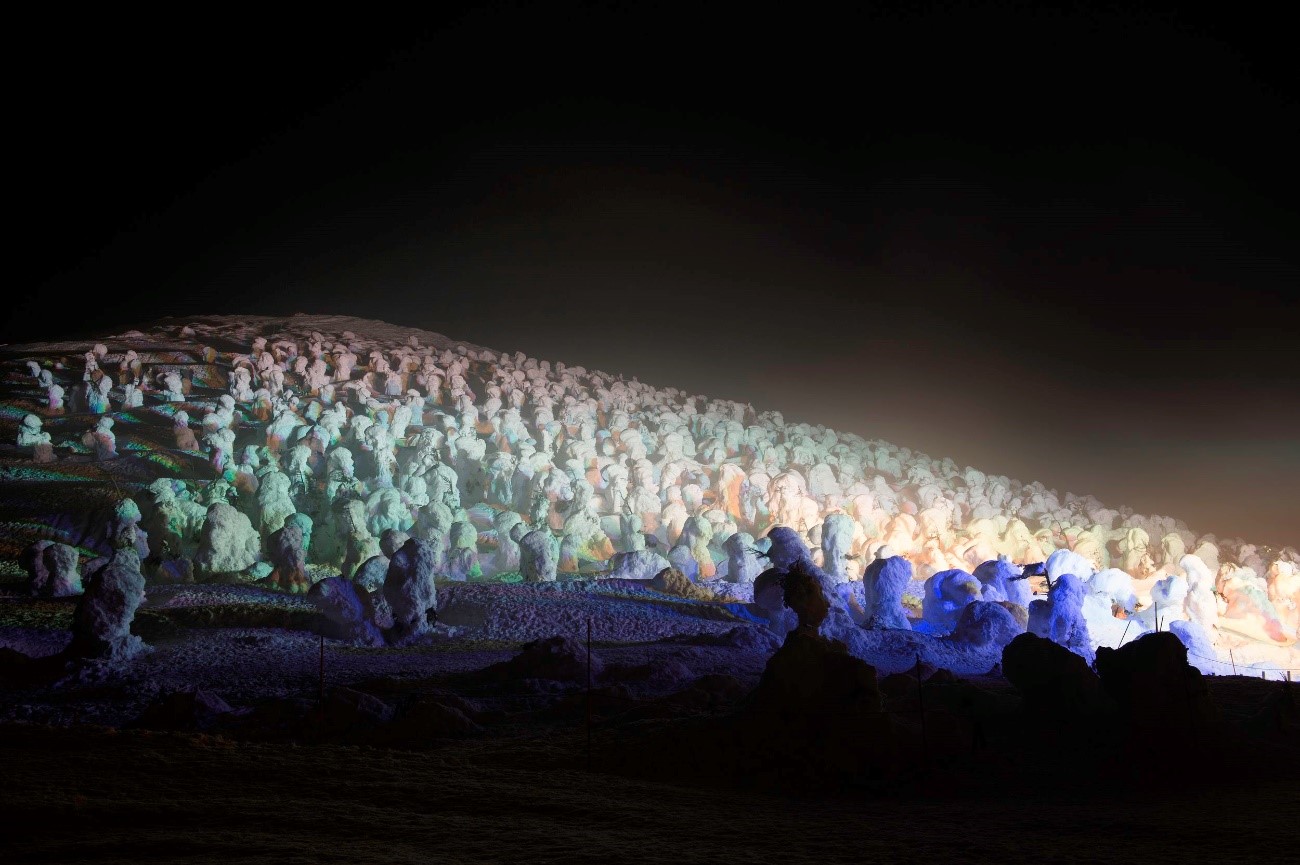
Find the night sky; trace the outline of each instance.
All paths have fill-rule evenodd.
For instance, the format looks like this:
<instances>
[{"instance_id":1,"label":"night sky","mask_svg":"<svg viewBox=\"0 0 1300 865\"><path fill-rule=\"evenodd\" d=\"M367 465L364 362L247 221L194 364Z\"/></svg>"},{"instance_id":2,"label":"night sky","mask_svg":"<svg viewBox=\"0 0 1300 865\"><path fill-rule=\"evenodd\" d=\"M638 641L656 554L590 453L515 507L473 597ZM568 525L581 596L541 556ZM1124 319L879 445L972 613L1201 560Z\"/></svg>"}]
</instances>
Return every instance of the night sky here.
<instances>
[{"instance_id":1,"label":"night sky","mask_svg":"<svg viewBox=\"0 0 1300 865\"><path fill-rule=\"evenodd\" d=\"M626 9L475 4L437 21L241 15L189 20L104 13L13 22L9 105L11 256L18 264L0 341L24 341L118 331L165 314L333 312L411 324L491 347L624 373L892 441L983 469L1186 519L1194 530L1300 545L1300 210L1300 108L1289 28L1260 10L1224 5L1203 18L1122 4L1048 12L1041 5L897 4L838 15L793 4L781 14L645 4Z\"/></svg>"}]
</instances>

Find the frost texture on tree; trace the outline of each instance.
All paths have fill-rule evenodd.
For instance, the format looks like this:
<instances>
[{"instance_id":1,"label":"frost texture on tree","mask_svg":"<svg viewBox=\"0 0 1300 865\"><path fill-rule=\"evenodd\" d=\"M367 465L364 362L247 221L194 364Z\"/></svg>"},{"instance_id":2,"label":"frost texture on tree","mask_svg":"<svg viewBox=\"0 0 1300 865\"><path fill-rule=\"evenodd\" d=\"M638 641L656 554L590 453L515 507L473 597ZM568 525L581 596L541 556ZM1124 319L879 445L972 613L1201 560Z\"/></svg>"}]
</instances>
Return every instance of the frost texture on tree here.
<instances>
[{"instance_id":1,"label":"frost texture on tree","mask_svg":"<svg viewBox=\"0 0 1300 865\"><path fill-rule=\"evenodd\" d=\"M329 577L310 587L308 597L328 622L325 635L363 646L381 646L385 644L383 635L374 621L374 608L363 589L342 577Z\"/></svg>"},{"instance_id":2,"label":"frost texture on tree","mask_svg":"<svg viewBox=\"0 0 1300 865\"><path fill-rule=\"evenodd\" d=\"M82 658L118 661L129 660L142 650L144 641L130 632L131 623L145 595L145 581L140 569L140 558L134 548L117 549L108 560L87 575L85 582L85 590L73 614L73 638L68 650L69 655Z\"/></svg>"},{"instance_id":3,"label":"frost texture on tree","mask_svg":"<svg viewBox=\"0 0 1300 865\"><path fill-rule=\"evenodd\" d=\"M436 613L437 596L434 578L437 559L435 551L427 544L417 539L409 539L390 561L383 588L383 595L391 610L393 624L388 636L390 643L405 643L422 635L433 629L429 614Z\"/></svg>"},{"instance_id":4,"label":"frost texture on tree","mask_svg":"<svg viewBox=\"0 0 1300 865\"><path fill-rule=\"evenodd\" d=\"M864 585L867 603L865 612L867 626L871 628L888 628L912 630L903 602L903 596L912 578L912 564L900 556L892 556L873 561L864 575Z\"/></svg>"},{"instance_id":5,"label":"frost texture on tree","mask_svg":"<svg viewBox=\"0 0 1300 865\"><path fill-rule=\"evenodd\" d=\"M209 506L201 534L196 563L201 570L210 574L224 574L242 572L253 566L260 559L261 539L248 517L227 503L217 502Z\"/></svg>"},{"instance_id":6,"label":"frost texture on tree","mask_svg":"<svg viewBox=\"0 0 1300 865\"><path fill-rule=\"evenodd\" d=\"M559 546L554 537L549 531L543 528L534 530L526 534L520 539L521 561L520 569L526 582L552 582L556 580L559 561Z\"/></svg>"},{"instance_id":7,"label":"frost texture on tree","mask_svg":"<svg viewBox=\"0 0 1300 865\"><path fill-rule=\"evenodd\" d=\"M973 575L959 569L950 569L935 574L926 580L922 608L922 617L935 633L946 634L953 630L962 611L967 605L982 599L980 582Z\"/></svg>"},{"instance_id":8,"label":"frost texture on tree","mask_svg":"<svg viewBox=\"0 0 1300 865\"><path fill-rule=\"evenodd\" d=\"M79 558L76 549L68 545L43 539L25 549L22 559L29 576L28 593L37 597L64 597L82 594L83 589L79 571Z\"/></svg>"}]
</instances>

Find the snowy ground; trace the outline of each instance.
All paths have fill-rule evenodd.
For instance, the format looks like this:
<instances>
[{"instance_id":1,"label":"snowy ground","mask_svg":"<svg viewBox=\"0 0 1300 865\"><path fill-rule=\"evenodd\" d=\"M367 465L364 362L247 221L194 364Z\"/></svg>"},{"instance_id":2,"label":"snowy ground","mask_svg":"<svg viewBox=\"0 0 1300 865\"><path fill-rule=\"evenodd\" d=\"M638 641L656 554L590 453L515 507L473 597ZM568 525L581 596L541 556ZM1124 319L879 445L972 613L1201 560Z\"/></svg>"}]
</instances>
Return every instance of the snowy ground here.
<instances>
[{"instance_id":1,"label":"snowy ground","mask_svg":"<svg viewBox=\"0 0 1300 865\"><path fill-rule=\"evenodd\" d=\"M380 678L444 681L506 659L527 641L563 635L584 643L590 637L598 658L608 664L661 666L672 673L659 675L660 692L670 691L706 674L730 674L752 688L778 639L754 620L746 605L696 601L663 594L638 581L574 580L539 585L442 582L439 588L439 630L426 644L407 648L360 648L317 636L317 612L305 598L249 586L198 585L150 587L135 628L152 648L111 686L66 684L36 694L14 695L0 707L0 719L89 720L115 724L129 720L160 693L194 686L215 692L234 704L270 697L315 696L320 688L320 650L324 647L326 685ZM984 675L1000 662L1000 647L964 648L939 638L905 632L865 631L855 649L883 675L914 671L919 660L927 670L941 668L967 677ZM67 644L73 599L37 600L20 596L17 583L0 584L0 645L33 656L55 655ZM732 632L746 636L722 640Z\"/></svg>"}]
</instances>

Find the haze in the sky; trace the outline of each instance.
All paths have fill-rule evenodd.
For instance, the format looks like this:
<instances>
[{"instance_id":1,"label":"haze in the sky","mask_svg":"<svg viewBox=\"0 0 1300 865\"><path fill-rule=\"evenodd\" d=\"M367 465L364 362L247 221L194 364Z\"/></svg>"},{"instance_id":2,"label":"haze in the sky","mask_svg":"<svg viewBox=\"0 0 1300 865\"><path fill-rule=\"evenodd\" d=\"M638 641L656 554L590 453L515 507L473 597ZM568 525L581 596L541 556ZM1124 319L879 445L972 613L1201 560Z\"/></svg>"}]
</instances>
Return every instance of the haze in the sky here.
<instances>
[{"instance_id":1,"label":"haze in the sky","mask_svg":"<svg viewBox=\"0 0 1300 865\"><path fill-rule=\"evenodd\" d=\"M1018 11L863 12L832 21L678 20L662 13L574 12L566 38L537 37L544 10L473 9L427 25L305 21L220 22L171 42L102 43L92 21L29 42L29 61L43 84L18 94L24 184L11 206L25 217L13 244L22 290L3 322L6 342L117 330L164 314L338 312L410 324L484 345L609 370L892 441L982 469L1185 519L1194 529L1276 544L1300 544L1300 420L1296 152L1300 152L1300 111L1278 23L1220 8L1212 21L1145 11L1056 14L1027 7Z\"/></svg>"}]
</instances>

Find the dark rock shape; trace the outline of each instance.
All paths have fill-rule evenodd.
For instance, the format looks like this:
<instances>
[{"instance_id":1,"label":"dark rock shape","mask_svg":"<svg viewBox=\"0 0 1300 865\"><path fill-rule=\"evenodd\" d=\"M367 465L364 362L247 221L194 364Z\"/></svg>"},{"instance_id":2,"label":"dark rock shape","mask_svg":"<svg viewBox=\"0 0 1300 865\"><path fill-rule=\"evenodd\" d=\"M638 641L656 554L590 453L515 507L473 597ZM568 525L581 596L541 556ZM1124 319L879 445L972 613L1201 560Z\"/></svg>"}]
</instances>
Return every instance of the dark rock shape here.
<instances>
[{"instance_id":1,"label":"dark rock shape","mask_svg":"<svg viewBox=\"0 0 1300 865\"><path fill-rule=\"evenodd\" d=\"M735 677L723 674L708 674L697 678L687 687L666 697L664 701L684 710L703 713L716 712L739 703L747 694L745 686Z\"/></svg>"},{"instance_id":2,"label":"dark rock shape","mask_svg":"<svg viewBox=\"0 0 1300 865\"><path fill-rule=\"evenodd\" d=\"M721 633L684 634L669 638L666 642L705 646L719 646L739 649L758 654L768 655L780 648L781 640L769 630L760 626L742 625Z\"/></svg>"},{"instance_id":3,"label":"dark rock shape","mask_svg":"<svg viewBox=\"0 0 1300 865\"><path fill-rule=\"evenodd\" d=\"M590 676L593 681L601 677L604 669L600 659L593 654L589 657L586 647L570 636L558 635L526 643L514 658L487 668L484 672L491 677L503 679L540 679L567 682L586 682L588 677L588 665L590 661Z\"/></svg>"},{"instance_id":4,"label":"dark rock shape","mask_svg":"<svg viewBox=\"0 0 1300 865\"><path fill-rule=\"evenodd\" d=\"M145 729L176 731L206 731L217 727L233 710L221 697L208 691L195 689L165 694L148 707L132 726Z\"/></svg>"},{"instance_id":5,"label":"dark rock shape","mask_svg":"<svg viewBox=\"0 0 1300 865\"><path fill-rule=\"evenodd\" d=\"M320 721L323 732L330 735L344 735L368 731L392 721L395 715L394 709L377 697L351 688L337 686L330 689L320 709Z\"/></svg>"},{"instance_id":6,"label":"dark rock shape","mask_svg":"<svg viewBox=\"0 0 1300 865\"><path fill-rule=\"evenodd\" d=\"M781 580L784 592L785 603L788 608L795 612L801 628L817 629L827 619L832 603L823 590L822 584L813 571L799 562L784 574Z\"/></svg>"},{"instance_id":7,"label":"dark rock shape","mask_svg":"<svg viewBox=\"0 0 1300 865\"><path fill-rule=\"evenodd\" d=\"M769 659L760 683L728 725L722 745L735 761L742 753L741 770L779 780L782 785L804 782L820 788L827 784L858 783L867 777L893 771L899 759L896 737L888 716L881 711L882 702L874 667L849 654L842 642L825 637L813 628L801 626L789 632L782 647ZM691 755L697 761L709 755Z\"/></svg>"},{"instance_id":8,"label":"dark rock shape","mask_svg":"<svg viewBox=\"0 0 1300 865\"><path fill-rule=\"evenodd\" d=\"M406 709L392 725L393 738L414 743L426 739L467 735L479 732L483 729L462 706L451 705L447 700L439 698L422 698Z\"/></svg>"},{"instance_id":9,"label":"dark rock shape","mask_svg":"<svg viewBox=\"0 0 1300 865\"><path fill-rule=\"evenodd\" d=\"M842 644L820 636L815 628L802 625L789 633L783 645L768 662L759 685L752 696L749 707L751 711L777 718L824 716L842 712L878 712L881 704L875 669L865 662L850 655Z\"/></svg>"},{"instance_id":10,"label":"dark rock shape","mask_svg":"<svg viewBox=\"0 0 1300 865\"><path fill-rule=\"evenodd\" d=\"M1100 692L1100 684L1098 678L1079 655L1048 639L1028 633L1015 637L1003 650L1002 667L1005 676L1021 695L1028 710L1056 718L1071 716L1096 708Z\"/></svg>"},{"instance_id":11,"label":"dark rock shape","mask_svg":"<svg viewBox=\"0 0 1300 865\"><path fill-rule=\"evenodd\" d=\"M879 680L879 689L884 696L890 698L898 698L916 694L917 680L914 675L906 673L896 673L885 676Z\"/></svg>"},{"instance_id":12,"label":"dark rock shape","mask_svg":"<svg viewBox=\"0 0 1300 865\"><path fill-rule=\"evenodd\" d=\"M1127 716L1135 732L1157 735L1167 744L1170 736L1194 738L1207 732L1215 714L1203 676L1199 670L1187 663L1187 649L1176 634L1165 631L1147 634L1116 649L1098 648L1096 664L1103 688Z\"/></svg>"}]
</instances>

